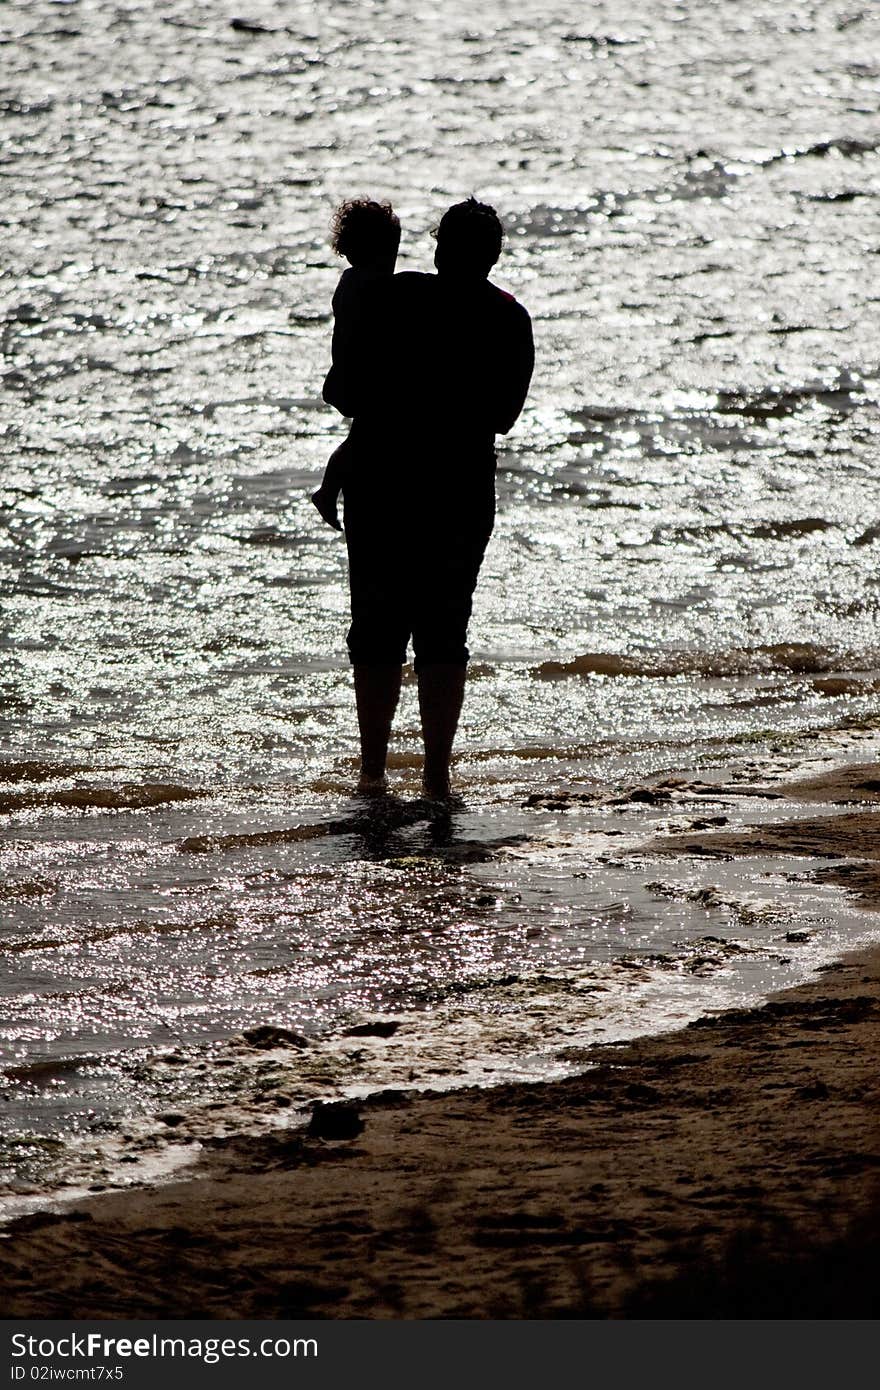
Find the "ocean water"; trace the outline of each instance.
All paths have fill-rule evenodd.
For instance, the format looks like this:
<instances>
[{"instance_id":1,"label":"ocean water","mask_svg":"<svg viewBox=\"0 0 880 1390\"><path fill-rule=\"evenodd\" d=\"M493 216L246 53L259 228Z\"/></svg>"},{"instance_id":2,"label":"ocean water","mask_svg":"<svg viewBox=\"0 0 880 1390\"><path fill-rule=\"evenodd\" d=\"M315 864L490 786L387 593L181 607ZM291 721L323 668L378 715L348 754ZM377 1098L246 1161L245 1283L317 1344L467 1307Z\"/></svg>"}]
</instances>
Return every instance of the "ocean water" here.
<instances>
[{"instance_id":1,"label":"ocean water","mask_svg":"<svg viewBox=\"0 0 880 1390\"><path fill-rule=\"evenodd\" d=\"M244 3L7 0L0 11L0 333L0 596L0 1131L12 1189L21 1192L110 1141L171 1107L202 1115L254 1095L262 1069L284 1064L283 1120L314 1095L563 1072L584 1062L589 1043L671 1025L793 980L876 926L795 861L660 863L645 846L656 831L722 815L728 825L777 813L774 799L742 795L829 760L873 757L880 718L878 196L880 192L880 16L872 6L719 0L582 3ZM508 236L495 278L532 312L538 364L525 414L498 451L498 519L474 607L472 676L457 747L462 811L440 818L418 801L420 742L414 684L407 679L392 748L393 801L376 812L351 797L358 743L344 642L347 602L344 548L307 500L345 425L321 400L338 264L327 245L331 209L347 194L391 197L404 225L400 268L431 268L431 230L446 206L473 192L499 207ZM241 1042L242 1030L269 1024L302 1036L268 1055ZM674 773L686 779L664 798L649 789Z\"/></svg>"}]
</instances>

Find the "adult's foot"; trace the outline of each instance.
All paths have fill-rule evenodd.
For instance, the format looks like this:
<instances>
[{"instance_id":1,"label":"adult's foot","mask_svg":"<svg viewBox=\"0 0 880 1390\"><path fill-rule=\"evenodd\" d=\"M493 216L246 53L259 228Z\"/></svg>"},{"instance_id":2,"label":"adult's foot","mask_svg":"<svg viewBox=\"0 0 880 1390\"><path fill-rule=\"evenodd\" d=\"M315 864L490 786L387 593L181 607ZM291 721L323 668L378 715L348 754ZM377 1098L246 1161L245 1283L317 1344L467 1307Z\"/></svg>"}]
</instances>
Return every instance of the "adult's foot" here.
<instances>
[{"instance_id":1,"label":"adult's foot","mask_svg":"<svg viewBox=\"0 0 880 1390\"><path fill-rule=\"evenodd\" d=\"M451 799L452 793L449 777L439 780L424 778L422 782L422 796L425 800L444 803Z\"/></svg>"},{"instance_id":2,"label":"adult's foot","mask_svg":"<svg viewBox=\"0 0 880 1390\"><path fill-rule=\"evenodd\" d=\"M444 791L423 782L421 800L427 804L429 809L435 813L446 813L465 809L465 801L460 794L453 791L448 785Z\"/></svg>"},{"instance_id":3,"label":"adult's foot","mask_svg":"<svg viewBox=\"0 0 880 1390\"><path fill-rule=\"evenodd\" d=\"M370 665L355 663L353 669L357 712L360 736L361 754L360 774L358 789L360 794L372 795L386 791L385 772L390 731L400 692L402 667L398 665Z\"/></svg>"},{"instance_id":4,"label":"adult's foot","mask_svg":"<svg viewBox=\"0 0 880 1390\"><path fill-rule=\"evenodd\" d=\"M358 796L380 796L386 794L388 789L386 776L370 776L361 772L355 791Z\"/></svg>"},{"instance_id":5,"label":"adult's foot","mask_svg":"<svg viewBox=\"0 0 880 1390\"><path fill-rule=\"evenodd\" d=\"M432 801L446 801L451 795L449 770L452 748L464 696L466 669L462 664L438 663L422 666L418 673L418 694L425 754L423 776L423 789L426 798Z\"/></svg>"}]
</instances>

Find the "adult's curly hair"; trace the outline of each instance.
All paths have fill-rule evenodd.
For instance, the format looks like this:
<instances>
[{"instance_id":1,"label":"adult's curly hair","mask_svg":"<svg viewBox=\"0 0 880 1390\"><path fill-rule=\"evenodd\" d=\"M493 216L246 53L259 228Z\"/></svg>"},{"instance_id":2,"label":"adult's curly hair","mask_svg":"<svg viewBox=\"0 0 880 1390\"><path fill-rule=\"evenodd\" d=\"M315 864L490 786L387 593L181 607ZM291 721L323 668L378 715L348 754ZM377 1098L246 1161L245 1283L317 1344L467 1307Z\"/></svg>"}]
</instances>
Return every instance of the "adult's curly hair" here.
<instances>
[{"instance_id":1,"label":"adult's curly hair","mask_svg":"<svg viewBox=\"0 0 880 1390\"><path fill-rule=\"evenodd\" d=\"M346 200L335 210L331 224L331 245L336 254L345 257L354 265L371 261L377 258L396 254L400 239L400 222L389 201L378 202L364 197Z\"/></svg>"}]
</instances>

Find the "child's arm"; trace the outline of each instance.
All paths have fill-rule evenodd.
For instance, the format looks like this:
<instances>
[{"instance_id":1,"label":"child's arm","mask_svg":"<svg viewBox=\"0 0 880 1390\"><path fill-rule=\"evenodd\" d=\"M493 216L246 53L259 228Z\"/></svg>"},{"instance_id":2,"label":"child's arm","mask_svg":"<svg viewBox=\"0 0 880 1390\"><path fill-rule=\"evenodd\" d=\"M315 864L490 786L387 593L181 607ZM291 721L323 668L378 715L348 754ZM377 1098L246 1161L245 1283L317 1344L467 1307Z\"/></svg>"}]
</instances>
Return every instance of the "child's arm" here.
<instances>
[{"instance_id":1,"label":"child's arm","mask_svg":"<svg viewBox=\"0 0 880 1390\"><path fill-rule=\"evenodd\" d=\"M346 417L354 417L361 408L367 384L371 355L369 324L374 319L373 302L376 292L374 285L353 281L346 285L340 283L333 301L335 315L332 342L332 365L323 385L323 399Z\"/></svg>"}]
</instances>

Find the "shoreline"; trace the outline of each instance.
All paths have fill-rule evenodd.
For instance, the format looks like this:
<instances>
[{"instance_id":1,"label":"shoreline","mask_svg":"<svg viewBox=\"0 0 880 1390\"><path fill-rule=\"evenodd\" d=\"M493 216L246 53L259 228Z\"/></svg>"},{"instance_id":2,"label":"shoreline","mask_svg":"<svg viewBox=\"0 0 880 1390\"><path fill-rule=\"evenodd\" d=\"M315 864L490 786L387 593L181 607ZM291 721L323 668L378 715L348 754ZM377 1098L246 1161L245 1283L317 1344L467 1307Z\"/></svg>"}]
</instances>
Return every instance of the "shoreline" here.
<instances>
[{"instance_id":1,"label":"shoreline","mask_svg":"<svg viewBox=\"0 0 880 1390\"><path fill-rule=\"evenodd\" d=\"M880 945L860 949L759 1005L709 1014L676 1031L590 1047L589 1069L569 1079L437 1092L384 1091L353 1103L317 1107L311 1129L230 1135L207 1141L196 1170L163 1186L106 1193L13 1221L0 1240L0 1283L5 1317L421 1318L865 1317L877 1315L875 1270L880 1243ZM679 854L748 854L795 839L791 852L846 858L844 883L868 906L880 907L877 813L863 807L813 820L781 820L736 831L665 837L651 846ZM786 788L786 796L829 803L877 800L877 767L850 765Z\"/></svg>"},{"instance_id":2,"label":"shoreline","mask_svg":"<svg viewBox=\"0 0 880 1390\"><path fill-rule=\"evenodd\" d=\"M573 1079L426 1095L385 1091L354 1107L332 1107L317 1127L324 1133L351 1131L348 1138L324 1138L300 1131L231 1139L206 1152L200 1174L167 1186L109 1194L76 1204L71 1210L20 1218L0 1243L0 1282L5 1317L68 1318L370 1318L869 1317L877 1314L876 1258L880 1252L880 947L856 954L756 1009L732 1010L665 1035L596 1048L596 1065Z\"/></svg>"}]
</instances>

